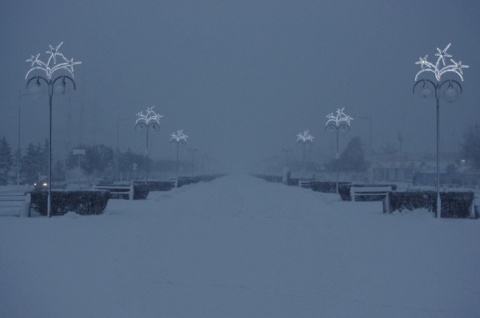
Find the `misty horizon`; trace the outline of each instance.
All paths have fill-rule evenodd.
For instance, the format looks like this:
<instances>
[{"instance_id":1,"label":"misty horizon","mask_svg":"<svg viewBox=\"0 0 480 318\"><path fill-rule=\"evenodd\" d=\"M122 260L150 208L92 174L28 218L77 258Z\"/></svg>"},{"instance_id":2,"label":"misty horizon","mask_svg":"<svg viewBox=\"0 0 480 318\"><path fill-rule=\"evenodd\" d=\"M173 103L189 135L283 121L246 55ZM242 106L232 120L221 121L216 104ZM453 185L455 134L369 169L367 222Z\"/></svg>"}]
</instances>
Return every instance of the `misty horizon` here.
<instances>
[{"instance_id":1,"label":"misty horizon","mask_svg":"<svg viewBox=\"0 0 480 318\"><path fill-rule=\"evenodd\" d=\"M47 58L45 51L63 41L61 49L65 56L83 63L75 66L76 91L67 88L66 94L53 96L53 146L57 154L67 153L78 144L104 144L124 151L129 148L138 153L145 152L145 134L134 129L137 112L153 106L161 116L159 133L150 135L150 156L154 159L172 158L175 147L169 144L170 134L182 128L189 137L185 149L195 148L204 154L217 159L232 170L245 170L268 157L282 156L281 149L292 148L292 155L300 156L301 147L296 144L297 134L307 130L314 136L312 153L317 159L332 156L332 135L325 130L326 115L342 107L353 119L350 132L341 137L341 150L352 137L360 137L368 154L370 123L372 128L371 147L380 153L382 145L402 145L402 150L411 153L435 152L435 100L420 100L412 91L415 76L420 69L415 63L426 55L433 61L438 48L443 49L450 43L449 54L471 68L464 69L463 95L453 104L442 103L440 107L441 151L458 151L466 128L478 123L480 112L477 103L480 92L475 89L480 80L474 57L480 46L478 40L480 5L477 1L445 1L356 3L355 1L320 3L309 1L279 3L275 1L247 2L194 2L117 4L86 2L62 2L6 1L0 5L0 22L3 30L2 71L0 104L1 136L6 136L13 149L17 147L19 106L21 122L20 141L22 150L31 142L43 142L48 136L48 98L45 94L36 98L27 95L25 76L31 65L24 60L39 53L42 60Z\"/></svg>"}]
</instances>

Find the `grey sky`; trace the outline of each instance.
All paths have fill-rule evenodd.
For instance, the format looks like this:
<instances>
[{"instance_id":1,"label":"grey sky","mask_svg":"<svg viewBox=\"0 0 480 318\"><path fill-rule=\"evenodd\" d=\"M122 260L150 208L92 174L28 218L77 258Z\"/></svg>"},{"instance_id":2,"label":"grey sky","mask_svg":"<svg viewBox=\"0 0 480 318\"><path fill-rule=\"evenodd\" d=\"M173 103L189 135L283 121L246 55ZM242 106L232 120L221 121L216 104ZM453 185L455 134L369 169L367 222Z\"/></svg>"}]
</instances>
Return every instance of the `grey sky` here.
<instances>
[{"instance_id":1,"label":"grey sky","mask_svg":"<svg viewBox=\"0 0 480 318\"><path fill-rule=\"evenodd\" d=\"M453 43L448 52L471 68L465 70L464 95L455 104L441 106L442 148L456 151L466 126L480 121L480 73L477 64L480 47L480 0L434 1L199 1L48 1L3 0L0 5L1 50L0 105L0 136L4 135L16 146L18 106L22 107L22 148L32 141L43 140L48 134L48 103L46 99L36 100L24 95L25 75L30 66L24 60L37 53L45 60L47 47L64 41L61 51L67 57L82 61L75 69L77 92L54 98L54 147L58 151L70 148L79 141L116 145L118 123L121 150L131 147L135 151L143 152L145 136L133 130L136 112L154 105L156 111L163 115L161 132L151 138L151 154L157 158L171 157L174 151L168 142L170 133L182 128L189 137L189 145L230 165L245 167L267 156L279 154L281 148L292 147L298 155L301 148L295 146L296 135L307 128L315 136L314 145L316 153L330 153L331 136L324 131L327 114L343 107L354 119L351 131L342 141L343 147L349 138L358 135L368 143L368 121L358 117L371 117L374 134L373 147L377 149L384 143L397 143L398 132L402 133L405 151L435 151L435 101L420 101L411 93L415 75L420 68L414 62L428 54L430 60L435 60L436 49Z\"/></svg>"}]
</instances>

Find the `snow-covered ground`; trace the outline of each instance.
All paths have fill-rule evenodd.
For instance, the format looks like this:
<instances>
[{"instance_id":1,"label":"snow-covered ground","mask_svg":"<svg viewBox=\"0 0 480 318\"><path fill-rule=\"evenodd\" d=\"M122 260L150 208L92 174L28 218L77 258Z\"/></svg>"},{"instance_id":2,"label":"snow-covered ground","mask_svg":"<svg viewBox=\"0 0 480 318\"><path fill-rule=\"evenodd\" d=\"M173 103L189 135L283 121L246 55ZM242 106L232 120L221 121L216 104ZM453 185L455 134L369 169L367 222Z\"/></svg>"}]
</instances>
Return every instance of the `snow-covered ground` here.
<instances>
[{"instance_id":1,"label":"snow-covered ground","mask_svg":"<svg viewBox=\"0 0 480 318\"><path fill-rule=\"evenodd\" d=\"M480 317L480 221L465 219L436 219L428 212L421 210L405 213L383 214L380 202L342 202L335 194L323 194L299 188L270 183L247 176L232 175L210 182L187 186L170 192L153 192L143 201L110 200L104 214L99 216L81 216L71 213L61 217L0 218L0 317L265 317Z\"/></svg>"}]
</instances>

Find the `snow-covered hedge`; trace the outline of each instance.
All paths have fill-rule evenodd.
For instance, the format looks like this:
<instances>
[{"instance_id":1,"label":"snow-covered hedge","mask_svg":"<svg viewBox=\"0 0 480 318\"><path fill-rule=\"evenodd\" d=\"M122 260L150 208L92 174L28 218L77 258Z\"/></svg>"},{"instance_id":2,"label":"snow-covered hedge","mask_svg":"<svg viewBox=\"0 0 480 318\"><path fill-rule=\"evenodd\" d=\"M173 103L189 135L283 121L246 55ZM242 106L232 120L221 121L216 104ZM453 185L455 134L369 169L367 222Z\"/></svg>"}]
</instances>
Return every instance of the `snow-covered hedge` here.
<instances>
[{"instance_id":1,"label":"snow-covered hedge","mask_svg":"<svg viewBox=\"0 0 480 318\"><path fill-rule=\"evenodd\" d=\"M435 213L437 212L436 191L408 191L406 192L391 192L389 199L389 211L396 211L420 209L423 208ZM474 192L440 192L441 202L441 217L460 218L467 218L473 216ZM386 206L386 201L384 201L384 211L387 211Z\"/></svg>"},{"instance_id":2,"label":"snow-covered hedge","mask_svg":"<svg viewBox=\"0 0 480 318\"><path fill-rule=\"evenodd\" d=\"M312 181L311 183L311 187L313 191L327 193L336 193L336 182L332 181ZM348 185L351 183L347 182L339 182L339 187L344 185Z\"/></svg>"},{"instance_id":3,"label":"snow-covered hedge","mask_svg":"<svg viewBox=\"0 0 480 318\"><path fill-rule=\"evenodd\" d=\"M51 216L59 215L63 215L69 212L75 212L82 215L102 214L108 202L110 195L108 191L83 190L84 191L69 191L56 190L52 191L51 204ZM48 191L33 191L31 194L31 207L37 211L42 215L47 215L47 205Z\"/></svg>"}]
</instances>

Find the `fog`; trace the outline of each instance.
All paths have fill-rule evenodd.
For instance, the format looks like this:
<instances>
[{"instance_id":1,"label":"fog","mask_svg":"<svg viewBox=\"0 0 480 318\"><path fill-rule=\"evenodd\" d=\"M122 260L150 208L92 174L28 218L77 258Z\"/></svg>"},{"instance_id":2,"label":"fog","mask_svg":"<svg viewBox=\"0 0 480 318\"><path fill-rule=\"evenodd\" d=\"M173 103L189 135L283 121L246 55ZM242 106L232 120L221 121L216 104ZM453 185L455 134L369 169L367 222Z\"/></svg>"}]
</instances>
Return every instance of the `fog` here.
<instances>
[{"instance_id":1,"label":"fog","mask_svg":"<svg viewBox=\"0 0 480 318\"><path fill-rule=\"evenodd\" d=\"M189 137L181 155L188 156L186 149L195 147L203 154L216 158L231 170L248 170L266 158L281 154L281 149L291 148L294 156L300 157L302 148L295 144L297 134L307 129L314 136L313 153L318 159L333 157L332 136L325 131L326 115L342 107L353 119L350 132L341 137L341 149L351 137L360 136L368 146L370 125L372 130L371 147L378 152L384 144L398 144L400 135L403 152L435 152L435 100L419 100L412 92L415 74L421 69L415 62L428 54L429 60L436 60L435 53L452 42L448 52L471 68L464 70L463 95L453 104L441 103L441 151L458 151L465 129L479 121L480 73L476 62L480 48L480 2L476 0L369 1L69 1L3 0L0 5L1 50L0 103L0 136L5 135L13 148L17 147L20 121L20 144L23 149L31 142L41 142L48 137L48 97L29 96L25 76L31 65L24 61L37 53L45 62L47 50L63 41L61 51L67 57L83 63L75 66L76 92L69 88L65 95L53 95L53 146L57 156L64 155L79 143L101 143L124 150L145 151L145 134L134 130L136 113L154 105L154 110L162 116L160 133L150 135L150 156L155 159L174 157L175 147L169 143L170 134L181 128Z\"/></svg>"}]
</instances>

